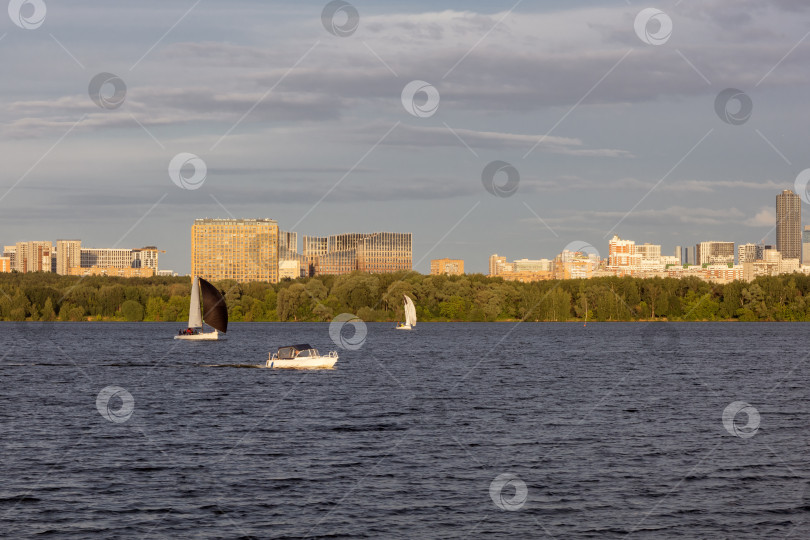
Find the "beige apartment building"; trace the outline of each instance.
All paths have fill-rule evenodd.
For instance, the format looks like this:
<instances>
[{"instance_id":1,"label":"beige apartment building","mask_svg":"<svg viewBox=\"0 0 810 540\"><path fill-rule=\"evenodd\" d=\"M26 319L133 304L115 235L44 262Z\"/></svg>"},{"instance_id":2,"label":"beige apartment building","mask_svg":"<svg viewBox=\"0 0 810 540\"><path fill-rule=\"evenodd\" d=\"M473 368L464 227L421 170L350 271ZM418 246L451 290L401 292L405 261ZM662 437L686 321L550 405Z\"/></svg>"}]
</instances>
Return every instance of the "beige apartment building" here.
<instances>
[{"instance_id":1,"label":"beige apartment building","mask_svg":"<svg viewBox=\"0 0 810 540\"><path fill-rule=\"evenodd\" d=\"M431 275L464 275L464 260L444 258L442 259L437 259L431 260L430 271Z\"/></svg>"},{"instance_id":2,"label":"beige apartment building","mask_svg":"<svg viewBox=\"0 0 810 540\"><path fill-rule=\"evenodd\" d=\"M14 269L21 273L32 272L51 272L52 268L51 259L53 248L51 241L31 241L29 242L17 242L15 248Z\"/></svg>"},{"instance_id":3,"label":"beige apartment building","mask_svg":"<svg viewBox=\"0 0 810 540\"><path fill-rule=\"evenodd\" d=\"M56 240L56 272L61 275L69 275L72 267L81 267L81 240Z\"/></svg>"},{"instance_id":4,"label":"beige apartment building","mask_svg":"<svg viewBox=\"0 0 810 540\"><path fill-rule=\"evenodd\" d=\"M191 229L191 275L214 281L230 279L240 282L266 282L275 283L279 281L279 229L276 221L269 219L196 219Z\"/></svg>"}]
</instances>

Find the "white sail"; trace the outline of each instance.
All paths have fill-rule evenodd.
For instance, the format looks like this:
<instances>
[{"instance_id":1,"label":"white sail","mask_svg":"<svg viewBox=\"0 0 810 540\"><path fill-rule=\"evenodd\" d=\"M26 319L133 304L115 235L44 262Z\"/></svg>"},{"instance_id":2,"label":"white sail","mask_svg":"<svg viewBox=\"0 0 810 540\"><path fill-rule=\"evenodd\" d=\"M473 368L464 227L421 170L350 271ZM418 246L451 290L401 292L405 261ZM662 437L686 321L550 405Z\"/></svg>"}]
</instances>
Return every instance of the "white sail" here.
<instances>
[{"instance_id":1,"label":"white sail","mask_svg":"<svg viewBox=\"0 0 810 540\"><path fill-rule=\"evenodd\" d=\"M190 305L188 327L191 328L202 328L202 318L200 298L200 292L199 283L196 276L192 277L192 287Z\"/></svg>"},{"instance_id":2,"label":"white sail","mask_svg":"<svg viewBox=\"0 0 810 540\"><path fill-rule=\"evenodd\" d=\"M417 321L415 306L412 300L405 294L404 300L405 324L411 326L415 326Z\"/></svg>"}]
</instances>

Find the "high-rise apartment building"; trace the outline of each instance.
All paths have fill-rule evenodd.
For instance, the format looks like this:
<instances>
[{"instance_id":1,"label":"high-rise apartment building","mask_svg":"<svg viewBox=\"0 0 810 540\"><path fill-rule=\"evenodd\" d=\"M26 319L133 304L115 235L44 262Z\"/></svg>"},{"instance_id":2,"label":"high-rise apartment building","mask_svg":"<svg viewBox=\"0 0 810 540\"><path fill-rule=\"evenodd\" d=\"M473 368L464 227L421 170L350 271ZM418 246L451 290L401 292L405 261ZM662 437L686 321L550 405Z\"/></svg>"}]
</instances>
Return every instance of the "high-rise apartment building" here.
<instances>
[{"instance_id":1,"label":"high-rise apartment building","mask_svg":"<svg viewBox=\"0 0 810 540\"><path fill-rule=\"evenodd\" d=\"M801 225L801 198L791 190L783 190L776 198L776 248L781 254L783 259L800 259L802 252Z\"/></svg>"},{"instance_id":2,"label":"high-rise apartment building","mask_svg":"<svg viewBox=\"0 0 810 540\"><path fill-rule=\"evenodd\" d=\"M339 275L357 271L372 273L387 273L412 269L412 233L377 232L379 233L347 233L325 237L303 236L303 260L310 266L310 275Z\"/></svg>"},{"instance_id":3,"label":"high-rise apartment building","mask_svg":"<svg viewBox=\"0 0 810 540\"><path fill-rule=\"evenodd\" d=\"M328 252L328 239L329 238L303 235L302 250L303 259L307 267L307 275L312 276L315 274L315 266L321 256L325 256Z\"/></svg>"},{"instance_id":4,"label":"high-rise apartment building","mask_svg":"<svg viewBox=\"0 0 810 540\"><path fill-rule=\"evenodd\" d=\"M209 280L218 280L231 279L241 282L266 282L275 283L279 281L279 231L277 221L269 219L196 219L191 229L191 274Z\"/></svg>"},{"instance_id":5,"label":"high-rise apartment building","mask_svg":"<svg viewBox=\"0 0 810 540\"><path fill-rule=\"evenodd\" d=\"M51 272L52 267L51 256L53 249L51 241L31 241L29 242L17 242L15 246L15 264L14 269L20 272Z\"/></svg>"},{"instance_id":6,"label":"high-rise apartment building","mask_svg":"<svg viewBox=\"0 0 810 540\"><path fill-rule=\"evenodd\" d=\"M609 242L608 267L633 266L640 264L641 256L635 252L637 247L633 240L623 240L615 235ZM659 257L660 255L660 245L659 248Z\"/></svg>"},{"instance_id":7,"label":"high-rise apartment building","mask_svg":"<svg viewBox=\"0 0 810 540\"><path fill-rule=\"evenodd\" d=\"M711 241L707 241L696 244L695 253L695 264L699 265L710 264L733 264L735 257L734 249L735 245L734 242Z\"/></svg>"},{"instance_id":8,"label":"high-rise apartment building","mask_svg":"<svg viewBox=\"0 0 810 540\"><path fill-rule=\"evenodd\" d=\"M3 257L9 258L11 270L16 269L15 262L16 264L16 245L6 245L3 249Z\"/></svg>"},{"instance_id":9,"label":"high-rise apartment building","mask_svg":"<svg viewBox=\"0 0 810 540\"><path fill-rule=\"evenodd\" d=\"M489 259L489 276L493 277L498 275L504 272L506 266L508 265L506 257L500 256L497 254L492 254ZM513 268L510 268L509 271L513 271Z\"/></svg>"},{"instance_id":10,"label":"high-rise apartment building","mask_svg":"<svg viewBox=\"0 0 810 540\"><path fill-rule=\"evenodd\" d=\"M802 265L810 265L810 225L806 225L802 233Z\"/></svg>"},{"instance_id":11,"label":"high-rise apartment building","mask_svg":"<svg viewBox=\"0 0 810 540\"><path fill-rule=\"evenodd\" d=\"M63 275L70 275L70 267L77 267L81 266L81 240L56 240L56 273Z\"/></svg>"},{"instance_id":12,"label":"high-rise apartment building","mask_svg":"<svg viewBox=\"0 0 810 540\"><path fill-rule=\"evenodd\" d=\"M389 273L407 270L412 270L412 233L376 232L378 233L364 234L357 244L357 270L370 273Z\"/></svg>"},{"instance_id":13,"label":"high-rise apartment building","mask_svg":"<svg viewBox=\"0 0 810 540\"><path fill-rule=\"evenodd\" d=\"M279 253L278 257L279 263L279 279L289 278L294 279L301 277L310 276L307 258L298 250L297 232L279 231Z\"/></svg>"},{"instance_id":14,"label":"high-rise apartment building","mask_svg":"<svg viewBox=\"0 0 810 540\"><path fill-rule=\"evenodd\" d=\"M644 244L635 244L635 252L641 256L642 260L659 260L661 256L661 245L658 245L646 243Z\"/></svg>"},{"instance_id":15,"label":"high-rise apartment building","mask_svg":"<svg viewBox=\"0 0 810 540\"><path fill-rule=\"evenodd\" d=\"M762 244L745 243L738 246L738 264L751 263L763 259L765 246Z\"/></svg>"}]
</instances>

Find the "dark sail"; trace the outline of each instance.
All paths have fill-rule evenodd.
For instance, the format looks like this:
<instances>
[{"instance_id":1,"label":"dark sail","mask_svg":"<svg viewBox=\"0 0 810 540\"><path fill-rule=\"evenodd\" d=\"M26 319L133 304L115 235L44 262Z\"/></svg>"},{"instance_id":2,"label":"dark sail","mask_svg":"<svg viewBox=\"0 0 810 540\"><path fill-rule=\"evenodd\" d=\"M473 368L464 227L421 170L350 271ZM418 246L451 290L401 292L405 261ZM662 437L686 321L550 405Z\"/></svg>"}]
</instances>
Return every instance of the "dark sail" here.
<instances>
[{"instance_id":1,"label":"dark sail","mask_svg":"<svg viewBox=\"0 0 810 540\"><path fill-rule=\"evenodd\" d=\"M227 307L224 298L217 288L202 278L199 278L203 307L203 319L205 323L223 333L226 333L228 321Z\"/></svg>"}]
</instances>

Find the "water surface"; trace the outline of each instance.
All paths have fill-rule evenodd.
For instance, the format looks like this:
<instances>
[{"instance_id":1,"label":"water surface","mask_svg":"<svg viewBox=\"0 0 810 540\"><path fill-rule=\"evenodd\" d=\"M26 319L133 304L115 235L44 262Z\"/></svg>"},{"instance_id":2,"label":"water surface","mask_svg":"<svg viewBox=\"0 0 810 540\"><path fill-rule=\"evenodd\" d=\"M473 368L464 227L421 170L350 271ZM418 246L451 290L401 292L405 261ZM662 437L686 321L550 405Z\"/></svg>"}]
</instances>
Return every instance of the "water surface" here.
<instances>
[{"instance_id":1,"label":"water surface","mask_svg":"<svg viewBox=\"0 0 810 540\"><path fill-rule=\"evenodd\" d=\"M390 324L369 324L366 341L358 350L341 350L336 370L306 372L257 369L278 346L309 341L324 352L334 348L327 324L232 323L227 341L208 343L173 341L179 325L170 323L3 323L0 406L3 446L0 491L0 531L4 537L52 536L72 538L101 537L430 538L494 537L637 538L801 538L810 536L810 466L808 462L808 324L728 323L567 323L419 324L413 332L395 331ZM736 400L750 404L761 415L757 433L750 437L733 436L722 424L723 409ZM124 388L134 401L130 418L104 418L95 405L100 391L109 386ZM499 509L490 494L493 479L508 472L527 487L525 504L514 500L515 487L507 487L497 500L515 501L516 511ZM123 402L120 395L109 400L113 414Z\"/></svg>"}]
</instances>

